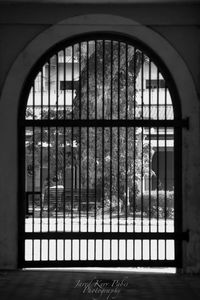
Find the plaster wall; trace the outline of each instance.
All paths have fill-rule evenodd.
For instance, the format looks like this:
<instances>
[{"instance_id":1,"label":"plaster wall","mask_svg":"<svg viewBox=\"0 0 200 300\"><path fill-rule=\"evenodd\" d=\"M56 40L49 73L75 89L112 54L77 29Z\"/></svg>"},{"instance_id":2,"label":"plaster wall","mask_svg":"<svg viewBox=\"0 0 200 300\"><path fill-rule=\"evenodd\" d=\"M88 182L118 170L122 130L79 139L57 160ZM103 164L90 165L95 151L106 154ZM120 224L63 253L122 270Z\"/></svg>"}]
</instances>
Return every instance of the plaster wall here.
<instances>
[{"instance_id":1,"label":"plaster wall","mask_svg":"<svg viewBox=\"0 0 200 300\"><path fill-rule=\"evenodd\" d=\"M0 269L17 269L18 210L18 151L17 126L20 97L24 82L32 67L40 56L53 45L62 40L77 34L94 31L114 31L129 35L139 39L145 43L156 52L167 66L175 81L181 102L183 118L189 118L190 125L189 130L183 129L183 168L182 172L183 188L182 194L183 198L183 230L190 229L190 239L188 243L184 242L184 251L183 264L185 272L200 272L200 149L200 110L199 103L200 87L199 83L200 77L200 22L199 18L200 12L200 5L93 5L27 5L0 5L0 63L1 67L0 78L0 191Z\"/></svg>"}]
</instances>

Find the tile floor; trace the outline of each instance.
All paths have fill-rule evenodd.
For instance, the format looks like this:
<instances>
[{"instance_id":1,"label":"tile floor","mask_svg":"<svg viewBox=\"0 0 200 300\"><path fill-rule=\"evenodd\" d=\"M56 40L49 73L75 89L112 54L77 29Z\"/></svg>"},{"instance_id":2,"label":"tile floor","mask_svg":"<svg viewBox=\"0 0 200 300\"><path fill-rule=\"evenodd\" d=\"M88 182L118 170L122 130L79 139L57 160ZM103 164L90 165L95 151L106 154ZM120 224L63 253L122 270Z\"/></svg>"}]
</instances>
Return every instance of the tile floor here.
<instances>
[{"instance_id":1,"label":"tile floor","mask_svg":"<svg viewBox=\"0 0 200 300\"><path fill-rule=\"evenodd\" d=\"M159 273L151 273L123 271L88 270L40 270L0 271L0 300L13 300L17 299L24 300L45 300L49 299L60 300L74 300L79 299L83 300L110 299L126 300L130 299L135 300L149 299L156 300L191 300L200 299L200 275L183 275Z\"/></svg>"}]
</instances>

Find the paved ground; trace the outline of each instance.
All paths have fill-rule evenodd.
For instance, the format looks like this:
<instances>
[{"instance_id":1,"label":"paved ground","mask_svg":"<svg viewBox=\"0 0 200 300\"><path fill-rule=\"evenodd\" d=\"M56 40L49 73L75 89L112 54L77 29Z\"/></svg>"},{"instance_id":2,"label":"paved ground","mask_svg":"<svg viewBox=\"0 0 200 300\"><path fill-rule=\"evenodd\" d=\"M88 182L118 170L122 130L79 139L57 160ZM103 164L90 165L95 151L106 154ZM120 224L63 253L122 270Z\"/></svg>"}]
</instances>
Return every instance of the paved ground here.
<instances>
[{"instance_id":1,"label":"paved ground","mask_svg":"<svg viewBox=\"0 0 200 300\"><path fill-rule=\"evenodd\" d=\"M9 299L32 300L38 299L70 300L82 299L80 300L113 299L125 300L129 299L136 300L148 299L157 300L191 300L200 299L200 275L186 275L164 274L153 273L131 272L126 271L114 272L102 270L91 271L63 270L45 270L41 271L37 270L28 270L24 271L0 271L0 299L3 300Z\"/></svg>"}]
</instances>

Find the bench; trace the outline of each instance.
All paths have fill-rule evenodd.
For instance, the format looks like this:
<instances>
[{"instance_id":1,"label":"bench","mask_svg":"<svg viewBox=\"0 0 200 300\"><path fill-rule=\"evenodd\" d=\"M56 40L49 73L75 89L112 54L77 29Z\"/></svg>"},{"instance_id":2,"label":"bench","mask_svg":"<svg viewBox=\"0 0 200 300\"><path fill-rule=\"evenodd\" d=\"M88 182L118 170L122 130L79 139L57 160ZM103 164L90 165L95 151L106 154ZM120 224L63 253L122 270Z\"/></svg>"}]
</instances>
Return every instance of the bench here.
<instances>
[{"instance_id":1,"label":"bench","mask_svg":"<svg viewBox=\"0 0 200 300\"><path fill-rule=\"evenodd\" d=\"M33 215L33 210L40 209L41 209L43 204L42 203L42 195L41 191L27 191L26 194L26 215Z\"/></svg>"},{"instance_id":2,"label":"bench","mask_svg":"<svg viewBox=\"0 0 200 300\"><path fill-rule=\"evenodd\" d=\"M65 206L65 210L75 209L79 209L80 204L81 206L81 210L85 210L90 209L90 208L95 206L95 203L99 203L101 200L101 194L99 190L91 189L80 189L82 190L76 189L66 189L58 187L56 188L57 187L54 188L46 189L44 199L44 205L47 206L49 205L50 210L56 208L60 210L64 210L64 204Z\"/></svg>"}]
</instances>

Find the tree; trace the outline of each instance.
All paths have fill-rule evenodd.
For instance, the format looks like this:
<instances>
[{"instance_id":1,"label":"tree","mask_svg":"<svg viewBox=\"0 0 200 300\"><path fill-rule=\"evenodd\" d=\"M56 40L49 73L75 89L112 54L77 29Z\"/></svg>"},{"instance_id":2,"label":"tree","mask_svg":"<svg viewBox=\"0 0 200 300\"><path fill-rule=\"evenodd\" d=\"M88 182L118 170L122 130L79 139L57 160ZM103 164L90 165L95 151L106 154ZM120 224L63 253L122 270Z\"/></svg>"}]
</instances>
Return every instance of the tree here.
<instances>
[{"instance_id":1,"label":"tree","mask_svg":"<svg viewBox=\"0 0 200 300\"><path fill-rule=\"evenodd\" d=\"M97 41L96 43L92 42L86 43L82 45L81 70L79 80L79 87L76 91L73 108L73 116L76 120L80 118L85 119L104 119L108 120L117 119L135 119L137 111L137 104L136 95L137 93L136 80L141 68L144 59L141 52L133 47L122 43L107 41ZM78 147L81 147L82 154L81 159L81 163L82 175L83 183L94 187L96 177L96 183L102 186L102 194L105 198L115 196L119 198L124 202L127 200L127 190L131 187L129 191L134 198L140 189L141 176L149 170L150 164L148 144L143 143L144 137L141 133L139 128L128 127L112 128L107 127L105 128L91 128L87 130L83 130L81 141L77 140ZM78 52L76 58L78 60ZM85 54L84 49L87 50Z\"/></svg>"},{"instance_id":2,"label":"tree","mask_svg":"<svg viewBox=\"0 0 200 300\"><path fill-rule=\"evenodd\" d=\"M90 188L101 187L102 191L102 197L106 199L114 197L120 199L124 204L127 200L128 189L130 194L134 199L141 186L141 179L145 172L149 172L151 158L149 156L149 145L144 142L145 138L141 132L141 128L129 127L92 127L76 128L44 128L41 132L41 129L36 127L34 131L34 139L30 140L27 148L30 152L34 149L36 165L40 165L41 159L42 143L47 143L49 151L43 151L43 163L47 165L50 160L50 177L60 178L60 183L64 184L65 171L66 167L72 168L76 167L80 176L81 188ZM140 71L144 58L140 50L121 42L113 41L99 41L81 42L81 50L78 44L74 46L73 53L72 62L78 61L79 73L78 85L72 82L73 93L74 97L69 117L77 120L81 119L100 120L130 120L138 117L137 90L137 85L136 80ZM57 111L52 108L43 112L43 118L48 119L50 113L51 119L62 119L64 115L63 108L58 107Z\"/></svg>"}]
</instances>

